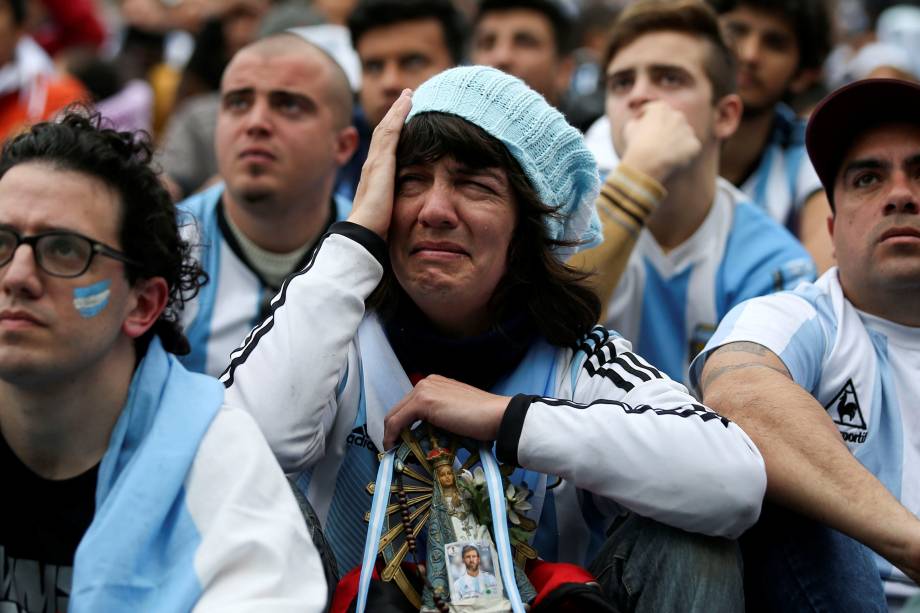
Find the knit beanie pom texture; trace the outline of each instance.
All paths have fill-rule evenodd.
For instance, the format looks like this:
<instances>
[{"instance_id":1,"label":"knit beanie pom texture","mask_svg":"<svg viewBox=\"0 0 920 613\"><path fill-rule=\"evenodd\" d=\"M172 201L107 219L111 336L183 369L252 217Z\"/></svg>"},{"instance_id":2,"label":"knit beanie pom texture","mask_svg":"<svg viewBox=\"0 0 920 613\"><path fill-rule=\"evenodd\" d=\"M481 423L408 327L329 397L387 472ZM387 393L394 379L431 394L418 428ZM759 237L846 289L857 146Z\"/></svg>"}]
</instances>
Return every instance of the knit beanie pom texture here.
<instances>
[{"instance_id":1,"label":"knit beanie pom texture","mask_svg":"<svg viewBox=\"0 0 920 613\"><path fill-rule=\"evenodd\" d=\"M413 94L411 111L407 119L426 112L439 112L456 115L479 127L502 142L520 165L544 204L556 210L557 216L546 216L544 222L550 239L579 242L578 246L556 249L557 256L566 257L578 250L599 244L602 239L601 228L595 205L599 189L599 180L595 159L585 145L582 134L568 123L560 112L546 102L544 98L517 78L490 67L473 66L449 69L424 82Z\"/></svg>"}]
</instances>

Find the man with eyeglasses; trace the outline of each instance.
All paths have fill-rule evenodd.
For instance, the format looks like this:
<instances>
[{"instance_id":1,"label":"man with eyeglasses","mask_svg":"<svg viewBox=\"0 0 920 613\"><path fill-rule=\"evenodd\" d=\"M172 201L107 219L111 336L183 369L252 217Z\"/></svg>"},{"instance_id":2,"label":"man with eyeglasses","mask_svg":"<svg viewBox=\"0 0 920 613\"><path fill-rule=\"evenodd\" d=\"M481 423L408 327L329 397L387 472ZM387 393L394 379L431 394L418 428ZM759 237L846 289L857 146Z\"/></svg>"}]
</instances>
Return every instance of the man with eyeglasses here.
<instances>
[{"instance_id":1,"label":"man with eyeglasses","mask_svg":"<svg viewBox=\"0 0 920 613\"><path fill-rule=\"evenodd\" d=\"M0 472L5 487L0 512L0 610L32 611L187 611L195 607L225 610L320 611L327 594L319 561L289 487L254 421L242 411L223 408L223 387L212 378L187 372L174 357L189 350L177 322L177 309L205 280L178 233L174 207L149 165L150 146L132 134L101 128L97 119L69 113L60 123L43 123L7 142L0 154Z\"/></svg>"}]
</instances>

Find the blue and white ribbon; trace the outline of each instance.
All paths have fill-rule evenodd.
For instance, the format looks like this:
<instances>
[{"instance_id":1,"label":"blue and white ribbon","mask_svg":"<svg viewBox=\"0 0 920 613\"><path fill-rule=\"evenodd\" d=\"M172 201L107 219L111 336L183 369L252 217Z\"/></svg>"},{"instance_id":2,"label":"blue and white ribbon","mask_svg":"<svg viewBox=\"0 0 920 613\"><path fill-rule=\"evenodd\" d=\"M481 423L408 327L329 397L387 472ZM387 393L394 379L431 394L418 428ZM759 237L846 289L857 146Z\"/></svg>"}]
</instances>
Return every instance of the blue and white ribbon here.
<instances>
[{"instance_id":1,"label":"blue and white ribbon","mask_svg":"<svg viewBox=\"0 0 920 613\"><path fill-rule=\"evenodd\" d=\"M370 584L378 551L381 533L386 515L386 509L388 505L394 462L395 450L391 450L385 454L379 466L371 509L369 526L362 561L357 600L356 613L364 613Z\"/></svg>"},{"instance_id":2,"label":"blue and white ribbon","mask_svg":"<svg viewBox=\"0 0 920 613\"><path fill-rule=\"evenodd\" d=\"M481 444L480 449L480 458L484 471L490 502L495 542L498 556L501 576L505 587L506 594L511 603L513 613L524 613L525 609L515 580L510 537L507 525L507 520L504 490L498 464L487 444Z\"/></svg>"}]
</instances>

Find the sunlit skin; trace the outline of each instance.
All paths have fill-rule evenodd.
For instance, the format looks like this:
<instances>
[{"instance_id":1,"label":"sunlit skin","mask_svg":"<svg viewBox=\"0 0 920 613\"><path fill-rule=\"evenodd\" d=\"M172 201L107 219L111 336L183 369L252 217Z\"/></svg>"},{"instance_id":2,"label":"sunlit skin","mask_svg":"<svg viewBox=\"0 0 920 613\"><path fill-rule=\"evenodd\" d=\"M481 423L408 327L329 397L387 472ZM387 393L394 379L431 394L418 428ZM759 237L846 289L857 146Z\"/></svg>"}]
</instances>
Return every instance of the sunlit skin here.
<instances>
[{"instance_id":1,"label":"sunlit skin","mask_svg":"<svg viewBox=\"0 0 920 613\"><path fill-rule=\"evenodd\" d=\"M359 94L361 104L369 125L374 128L380 121L405 88L415 88L432 76L453 66L453 61L449 52L440 21L434 17L400 22L371 29L364 33L358 41L356 49L362 64L362 82Z\"/></svg>"},{"instance_id":2,"label":"sunlit skin","mask_svg":"<svg viewBox=\"0 0 920 613\"><path fill-rule=\"evenodd\" d=\"M571 57L561 57L557 48L552 25L548 18L538 11L525 8L515 8L504 10L489 11L480 19L475 28L471 52L472 63L491 66L520 78L532 88L543 95L552 104L558 104L571 76L572 64Z\"/></svg>"},{"instance_id":3,"label":"sunlit skin","mask_svg":"<svg viewBox=\"0 0 920 613\"><path fill-rule=\"evenodd\" d=\"M800 52L795 32L791 24L779 14L742 5L720 16L720 22L727 41L734 52L738 62L737 83L738 93L744 102L745 113L755 115L772 111L773 107L780 101L789 89L796 89L795 79L799 73Z\"/></svg>"},{"instance_id":4,"label":"sunlit skin","mask_svg":"<svg viewBox=\"0 0 920 613\"><path fill-rule=\"evenodd\" d=\"M446 334L453 336L473 335L484 332L490 324L488 303L506 270L508 250L516 223L516 204L505 170L498 168L472 170L451 159L444 158L432 164L421 164L402 168L396 178L396 194L388 238L392 268L399 283L417 306Z\"/></svg>"},{"instance_id":5,"label":"sunlit skin","mask_svg":"<svg viewBox=\"0 0 920 613\"><path fill-rule=\"evenodd\" d=\"M848 298L860 309L906 325L920 326L920 314L913 298L920 290L920 167L920 126L904 124L890 124L864 133L849 150L838 173L834 192L835 214L829 221L842 286Z\"/></svg>"}]
</instances>

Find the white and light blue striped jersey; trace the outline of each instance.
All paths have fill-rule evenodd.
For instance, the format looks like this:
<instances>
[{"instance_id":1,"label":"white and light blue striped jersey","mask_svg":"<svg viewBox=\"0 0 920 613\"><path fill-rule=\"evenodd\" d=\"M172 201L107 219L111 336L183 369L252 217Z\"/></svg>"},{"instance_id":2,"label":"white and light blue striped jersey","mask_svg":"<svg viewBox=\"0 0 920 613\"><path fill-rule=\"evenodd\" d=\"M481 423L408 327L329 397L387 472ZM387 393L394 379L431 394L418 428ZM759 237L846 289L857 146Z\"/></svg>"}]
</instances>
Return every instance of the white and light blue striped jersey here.
<instances>
[{"instance_id":1,"label":"white and light blue striped jersey","mask_svg":"<svg viewBox=\"0 0 920 613\"><path fill-rule=\"evenodd\" d=\"M796 116L793 110L780 103L776 108L771 136L756 169L740 188L753 202L768 213L771 217L794 232L797 228L798 215L808 198L823 188L805 149L805 135L806 121Z\"/></svg>"},{"instance_id":2,"label":"white and light blue striped jersey","mask_svg":"<svg viewBox=\"0 0 920 613\"><path fill-rule=\"evenodd\" d=\"M724 320L703 352L693 364L691 376L696 386L707 356L721 345L742 341L758 343L772 351L783 361L791 377L825 407L849 449L912 513L920 515L920 414L916 405L920 392L920 328L903 326L859 311L846 298L840 285L836 268L831 268L815 284L803 284L795 290L755 299L736 307ZM909 582L902 573L885 560L876 556L882 578Z\"/></svg>"},{"instance_id":3,"label":"white and light blue striped jersey","mask_svg":"<svg viewBox=\"0 0 920 613\"><path fill-rule=\"evenodd\" d=\"M179 221L185 239L190 241L195 248L194 253L210 279L194 299L186 304L182 316L182 324L192 351L179 359L189 370L219 376L228 363L230 353L237 348L249 332L267 316L271 299L279 289L266 282L249 263L229 229L221 203L224 187L222 183L178 203ZM330 222L344 220L350 212L351 202L336 194L330 207ZM294 270L299 270L309 259L311 249Z\"/></svg>"},{"instance_id":4,"label":"white and light blue striped jersey","mask_svg":"<svg viewBox=\"0 0 920 613\"><path fill-rule=\"evenodd\" d=\"M809 197L823 188L805 149L805 120L797 117L792 109L781 104L776 107L775 118L770 138L757 167L740 188L756 206L764 210L775 220L795 233L798 214ZM609 118L600 117L585 135L586 145L595 156L602 178L620 162L612 144Z\"/></svg>"},{"instance_id":5,"label":"white and light blue striped jersey","mask_svg":"<svg viewBox=\"0 0 920 613\"><path fill-rule=\"evenodd\" d=\"M814 265L808 253L788 231L747 201L746 197L724 180L719 179L713 206L700 228L680 246L665 253L647 229L642 231L618 286L608 307L607 327L614 329L630 340L638 353L676 380L686 380L689 363L708 341L722 318L736 305L749 298L796 287L801 281L813 281L816 274Z\"/></svg>"}]
</instances>

